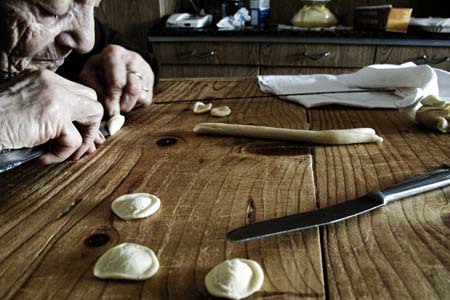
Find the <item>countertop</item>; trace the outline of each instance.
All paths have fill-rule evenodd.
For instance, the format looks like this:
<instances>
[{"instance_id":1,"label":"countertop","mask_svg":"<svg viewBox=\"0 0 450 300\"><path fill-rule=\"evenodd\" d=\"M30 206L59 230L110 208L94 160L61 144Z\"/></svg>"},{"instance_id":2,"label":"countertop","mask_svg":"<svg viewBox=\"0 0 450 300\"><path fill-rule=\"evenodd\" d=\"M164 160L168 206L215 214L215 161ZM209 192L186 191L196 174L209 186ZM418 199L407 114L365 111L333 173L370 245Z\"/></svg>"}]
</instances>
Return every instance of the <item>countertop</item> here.
<instances>
[{"instance_id":1,"label":"countertop","mask_svg":"<svg viewBox=\"0 0 450 300\"><path fill-rule=\"evenodd\" d=\"M373 45L425 46L433 46L450 47L450 33L441 33L425 32L411 26L409 33L399 33L355 30L346 28L334 31L306 31L278 30L276 25L264 30L258 30L250 28L246 28L242 30L227 31L219 30L213 27L195 30L191 29L177 29L167 28L160 24L152 28L147 35L150 42L259 42L282 43L319 43L342 44Z\"/></svg>"},{"instance_id":2,"label":"countertop","mask_svg":"<svg viewBox=\"0 0 450 300\"><path fill-rule=\"evenodd\" d=\"M126 114L127 124L118 134L108 139L96 152L78 161L49 166L29 164L0 175L0 299L213 299L205 290L204 279L210 269L227 258L248 258L257 261L266 273L263 288L249 299L435 299L447 299L450 286L450 188L440 189L393 203L367 214L328 226L239 244L226 241L226 232L248 223L326 207L353 199L375 189L383 188L450 163L450 135L434 133L405 119L395 110L372 110L337 107L310 109L269 96L252 100L227 100L215 104L226 104L234 111L230 117L219 119L204 115L194 115L189 103L171 103L175 100L224 96L231 97L260 95L256 80L251 78L161 80L154 99L161 103ZM199 136L192 132L194 125L206 121L215 121L303 129L321 129L372 127L384 138L384 143L340 146L323 146L243 138ZM108 249L122 242L138 243L154 250L162 266L154 277L142 282L97 279L93 275L94 263ZM146 191L161 198L161 209L149 218L124 222L113 214L110 207L112 201L122 194Z\"/></svg>"}]
</instances>

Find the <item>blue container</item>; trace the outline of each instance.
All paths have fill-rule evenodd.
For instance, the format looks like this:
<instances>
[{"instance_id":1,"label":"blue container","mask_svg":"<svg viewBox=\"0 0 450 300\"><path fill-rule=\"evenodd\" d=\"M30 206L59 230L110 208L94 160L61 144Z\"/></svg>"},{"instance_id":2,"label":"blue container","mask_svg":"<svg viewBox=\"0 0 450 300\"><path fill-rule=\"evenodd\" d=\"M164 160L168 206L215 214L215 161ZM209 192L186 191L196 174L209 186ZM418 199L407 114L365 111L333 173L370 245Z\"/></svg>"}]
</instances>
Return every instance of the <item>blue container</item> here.
<instances>
[{"instance_id":1,"label":"blue container","mask_svg":"<svg viewBox=\"0 0 450 300\"><path fill-rule=\"evenodd\" d=\"M256 28L260 29L264 29L267 25L269 19L270 11L270 0L251 0L250 5L250 10L252 19L251 20L251 25Z\"/></svg>"}]
</instances>

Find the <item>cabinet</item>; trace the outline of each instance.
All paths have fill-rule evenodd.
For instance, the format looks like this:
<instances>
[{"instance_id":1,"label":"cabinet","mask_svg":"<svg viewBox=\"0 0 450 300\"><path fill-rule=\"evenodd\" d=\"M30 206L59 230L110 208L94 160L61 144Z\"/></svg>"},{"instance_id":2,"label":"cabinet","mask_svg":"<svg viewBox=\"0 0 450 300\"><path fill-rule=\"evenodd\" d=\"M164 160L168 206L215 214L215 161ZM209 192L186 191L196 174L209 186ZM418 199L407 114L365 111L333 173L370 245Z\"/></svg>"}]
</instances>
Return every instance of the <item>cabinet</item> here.
<instances>
[{"instance_id":1,"label":"cabinet","mask_svg":"<svg viewBox=\"0 0 450 300\"><path fill-rule=\"evenodd\" d=\"M375 52L375 47L369 46L347 45L317 44L293 44L279 43L275 44L267 43L260 44L261 55L260 62L261 66L272 66L307 67L337 67L358 68L366 65L372 63Z\"/></svg>"},{"instance_id":2,"label":"cabinet","mask_svg":"<svg viewBox=\"0 0 450 300\"><path fill-rule=\"evenodd\" d=\"M364 33L348 33L343 37L330 34L326 36L322 34L279 36L247 36L241 32L239 36L222 36L218 33L208 36L197 35L192 37L159 35L149 38L155 53L162 63L162 77L204 77L249 76L276 74L339 74L352 72L365 66L376 63L385 64L399 64L410 61L420 64L428 64L434 67L450 70L450 40L447 36L425 35L415 35L410 38L406 35L392 35L364 36Z\"/></svg>"},{"instance_id":3,"label":"cabinet","mask_svg":"<svg viewBox=\"0 0 450 300\"><path fill-rule=\"evenodd\" d=\"M219 42L211 43L198 43L157 43L153 45L154 50L162 64L175 64L200 65L204 64L209 65L259 65L258 45L250 43L223 43Z\"/></svg>"},{"instance_id":4,"label":"cabinet","mask_svg":"<svg viewBox=\"0 0 450 300\"><path fill-rule=\"evenodd\" d=\"M434 67L443 69L450 70L450 47L417 47L395 46L396 47L378 46L375 62L382 64L387 63L400 64L411 61L417 64L428 64Z\"/></svg>"}]
</instances>

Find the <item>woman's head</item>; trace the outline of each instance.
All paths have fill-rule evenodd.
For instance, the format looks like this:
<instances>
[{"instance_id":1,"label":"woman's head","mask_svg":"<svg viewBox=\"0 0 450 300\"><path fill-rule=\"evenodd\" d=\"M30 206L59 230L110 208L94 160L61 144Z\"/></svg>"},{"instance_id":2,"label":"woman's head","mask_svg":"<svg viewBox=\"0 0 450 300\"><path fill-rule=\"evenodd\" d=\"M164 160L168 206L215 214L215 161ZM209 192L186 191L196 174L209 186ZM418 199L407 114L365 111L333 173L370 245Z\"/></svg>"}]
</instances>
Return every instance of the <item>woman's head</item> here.
<instances>
[{"instance_id":1,"label":"woman's head","mask_svg":"<svg viewBox=\"0 0 450 300\"><path fill-rule=\"evenodd\" d=\"M94 19L94 7L99 4L100 0L0 0L0 79L4 80L12 78L26 70L45 69L55 70L64 62L64 58L72 51L83 53L89 52L93 48L95 38Z\"/></svg>"}]
</instances>

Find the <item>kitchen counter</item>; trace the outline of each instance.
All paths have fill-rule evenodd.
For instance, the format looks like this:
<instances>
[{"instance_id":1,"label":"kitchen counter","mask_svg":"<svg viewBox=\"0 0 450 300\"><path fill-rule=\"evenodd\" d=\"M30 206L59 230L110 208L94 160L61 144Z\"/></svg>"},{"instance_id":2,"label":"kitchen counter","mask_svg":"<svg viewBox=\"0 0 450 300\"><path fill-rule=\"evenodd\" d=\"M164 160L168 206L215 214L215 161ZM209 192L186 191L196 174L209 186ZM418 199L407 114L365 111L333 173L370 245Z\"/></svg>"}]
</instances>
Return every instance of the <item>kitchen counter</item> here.
<instances>
[{"instance_id":1,"label":"kitchen counter","mask_svg":"<svg viewBox=\"0 0 450 300\"><path fill-rule=\"evenodd\" d=\"M269 96L253 100L232 100L215 103L229 105L234 113L223 120L192 113L190 104L171 103L175 100L225 96L230 97L260 95L255 78L230 78L226 79L208 79L162 80L156 92L155 101L164 102L128 113L126 126L93 154L78 161L49 166L29 164L0 175L0 299L211 299L204 287L204 277L212 267L226 259L249 258L260 263L266 275L262 290L248 299L359 299L363 298L392 299L446 299L450 288L450 191L449 187L399 201L367 214L328 226L240 244L228 242L225 237L227 232L244 224L334 205L363 195L371 190L387 187L450 162L450 135L434 133L405 119L396 110L371 110L336 107L310 109ZM372 127L384 138L384 143L341 146L321 146L243 138L198 136L192 132L193 125L207 121L214 121L316 130L339 128ZM92 273L95 262L108 248L123 242L139 243L154 250L161 264L159 273L142 283L96 279ZM111 201L121 195L135 192L145 192L157 195L162 201L161 209L149 218L133 221L121 221L110 209Z\"/></svg>"}]
</instances>

